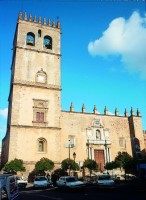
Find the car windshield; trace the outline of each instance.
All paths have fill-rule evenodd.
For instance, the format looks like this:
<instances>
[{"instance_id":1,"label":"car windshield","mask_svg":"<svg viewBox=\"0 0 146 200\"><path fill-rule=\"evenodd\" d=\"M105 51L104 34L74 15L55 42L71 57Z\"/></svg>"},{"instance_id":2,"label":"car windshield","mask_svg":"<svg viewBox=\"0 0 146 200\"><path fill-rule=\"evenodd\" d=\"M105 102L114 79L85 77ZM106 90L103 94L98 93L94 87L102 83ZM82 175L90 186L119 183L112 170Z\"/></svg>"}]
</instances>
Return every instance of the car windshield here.
<instances>
[{"instance_id":1,"label":"car windshield","mask_svg":"<svg viewBox=\"0 0 146 200\"><path fill-rule=\"evenodd\" d=\"M99 176L98 179L99 180L110 180L112 178L108 175L101 175L103 176Z\"/></svg>"},{"instance_id":2,"label":"car windshield","mask_svg":"<svg viewBox=\"0 0 146 200\"><path fill-rule=\"evenodd\" d=\"M48 179L45 177L38 177L34 180L37 181L43 181Z\"/></svg>"},{"instance_id":3,"label":"car windshield","mask_svg":"<svg viewBox=\"0 0 146 200\"><path fill-rule=\"evenodd\" d=\"M66 182L74 182L78 180L74 177L70 177L66 179Z\"/></svg>"}]
</instances>

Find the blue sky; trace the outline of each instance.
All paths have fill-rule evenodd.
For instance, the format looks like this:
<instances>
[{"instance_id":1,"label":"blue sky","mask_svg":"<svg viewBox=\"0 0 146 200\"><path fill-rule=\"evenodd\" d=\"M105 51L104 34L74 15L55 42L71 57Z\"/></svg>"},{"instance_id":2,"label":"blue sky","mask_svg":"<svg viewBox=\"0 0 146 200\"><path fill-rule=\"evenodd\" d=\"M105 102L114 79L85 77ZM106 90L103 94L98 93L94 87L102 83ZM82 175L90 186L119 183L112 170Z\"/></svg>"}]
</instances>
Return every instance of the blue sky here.
<instances>
[{"instance_id":1,"label":"blue sky","mask_svg":"<svg viewBox=\"0 0 146 200\"><path fill-rule=\"evenodd\" d=\"M6 131L8 99L10 82L10 71L12 56L12 43L19 11L21 10L33 15L49 18L56 21L58 16L60 18L62 30L61 41L62 42L61 49L62 58L61 63L62 103L62 110L69 110L70 103L73 102L75 111L81 111L82 104L85 103L86 111L92 113L95 104L99 113L103 114L105 105L111 114L118 108L119 114L123 116L125 107L129 114L132 106L136 114L137 107L141 110L143 130L146 130L146 41L146 3L143 1L109 1L87 0L38 0L0 0L0 22L1 26L0 37L0 142L4 136Z\"/></svg>"}]
</instances>

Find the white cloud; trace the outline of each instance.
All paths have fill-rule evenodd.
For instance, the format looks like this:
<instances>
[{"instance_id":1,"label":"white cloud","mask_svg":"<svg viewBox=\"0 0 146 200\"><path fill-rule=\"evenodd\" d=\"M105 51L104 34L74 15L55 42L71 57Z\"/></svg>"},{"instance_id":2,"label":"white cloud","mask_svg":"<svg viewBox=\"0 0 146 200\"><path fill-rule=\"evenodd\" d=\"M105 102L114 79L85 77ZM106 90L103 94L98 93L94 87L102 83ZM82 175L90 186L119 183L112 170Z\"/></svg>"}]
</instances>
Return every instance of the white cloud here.
<instances>
[{"instance_id":1,"label":"white cloud","mask_svg":"<svg viewBox=\"0 0 146 200\"><path fill-rule=\"evenodd\" d=\"M6 123L5 122L1 123L0 121L0 146L1 146L2 140L4 137L6 133ZM0 147L0 148L1 148L2 147Z\"/></svg>"},{"instance_id":2,"label":"white cloud","mask_svg":"<svg viewBox=\"0 0 146 200\"><path fill-rule=\"evenodd\" d=\"M0 115L4 117L5 118L7 118L8 110L8 108L4 108L6 109L0 110Z\"/></svg>"},{"instance_id":3,"label":"white cloud","mask_svg":"<svg viewBox=\"0 0 146 200\"><path fill-rule=\"evenodd\" d=\"M129 19L125 19L121 17L115 19L110 23L108 28L104 31L102 37L94 41L89 43L88 48L89 53L94 56L100 56L105 57L109 55L120 55L121 57L121 61L124 65L127 70L132 73L134 72L138 72L139 73L141 77L146 79L146 15L142 18L139 13L135 11L136 12L133 12Z\"/></svg>"}]
</instances>

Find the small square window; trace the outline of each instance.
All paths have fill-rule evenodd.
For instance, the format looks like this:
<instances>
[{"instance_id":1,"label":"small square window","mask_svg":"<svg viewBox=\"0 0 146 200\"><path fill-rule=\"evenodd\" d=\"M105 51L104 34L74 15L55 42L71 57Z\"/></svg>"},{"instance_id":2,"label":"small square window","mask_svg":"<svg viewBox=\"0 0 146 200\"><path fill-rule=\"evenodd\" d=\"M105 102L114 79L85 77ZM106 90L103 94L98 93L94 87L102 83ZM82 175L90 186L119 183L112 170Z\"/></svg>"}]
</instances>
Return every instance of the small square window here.
<instances>
[{"instance_id":1,"label":"small square window","mask_svg":"<svg viewBox=\"0 0 146 200\"><path fill-rule=\"evenodd\" d=\"M119 143L120 147L125 147L125 139L123 138L119 138Z\"/></svg>"},{"instance_id":2,"label":"small square window","mask_svg":"<svg viewBox=\"0 0 146 200\"><path fill-rule=\"evenodd\" d=\"M71 135L69 137L69 143L70 147L75 147L76 143L75 138L75 136Z\"/></svg>"},{"instance_id":3,"label":"small square window","mask_svg":"<svg viewBox=\"0 0 146 200\"><path fill-rule=\"evenodd\" d=\"M44 122L44 113L42 112L36 112L36 122Z\"/></svg>"}]
</instances>

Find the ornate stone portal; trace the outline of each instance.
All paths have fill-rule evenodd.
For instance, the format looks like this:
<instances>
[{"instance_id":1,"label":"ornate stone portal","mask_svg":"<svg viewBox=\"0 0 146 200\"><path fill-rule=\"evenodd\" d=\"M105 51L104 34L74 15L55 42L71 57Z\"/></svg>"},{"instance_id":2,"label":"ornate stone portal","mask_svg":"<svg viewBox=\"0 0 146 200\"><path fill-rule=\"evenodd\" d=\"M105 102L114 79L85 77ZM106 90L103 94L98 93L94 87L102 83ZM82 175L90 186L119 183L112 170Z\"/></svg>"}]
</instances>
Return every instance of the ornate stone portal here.
<instances>
[{"instance_id":1,"label":"ornate stone portal","mask_svg":"<svg viewBox=\"0 0 146 200\"><path fill-rule=\"evenodd\" d=\"M109 130L110 129L104 128L104 126L101 119L97 118L95 118L92 123L91 127L87 128L86 132L87 142L87 146L88 156L91 160L92 159L96 160L97 164L98 164L101 171L104 169L104 166L106 162L110 162L111 161L110 156L110 148L111 144Z\"/></svg>"}]
</instances>

